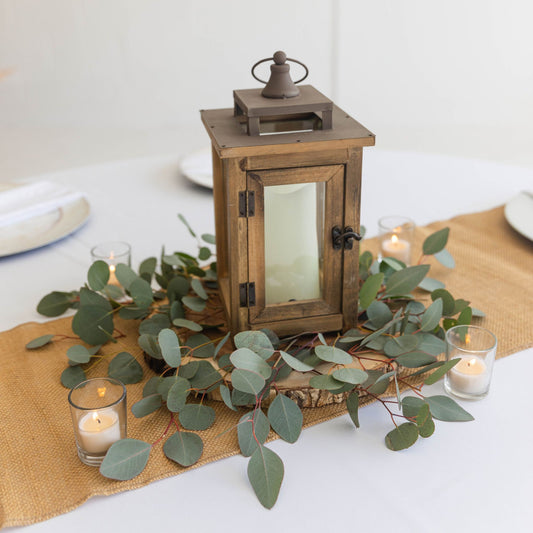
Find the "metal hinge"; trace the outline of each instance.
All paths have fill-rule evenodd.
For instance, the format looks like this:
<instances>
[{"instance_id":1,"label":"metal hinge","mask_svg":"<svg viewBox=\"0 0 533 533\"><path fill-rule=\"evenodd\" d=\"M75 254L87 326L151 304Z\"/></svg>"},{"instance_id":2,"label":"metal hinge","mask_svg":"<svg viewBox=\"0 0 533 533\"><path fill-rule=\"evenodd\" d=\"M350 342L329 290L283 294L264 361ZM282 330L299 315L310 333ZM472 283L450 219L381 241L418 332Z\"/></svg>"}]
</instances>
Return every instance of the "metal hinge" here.
<instances>
[{"instance_id":1,"label":"metal hinge","mask_svg":"<svg viewBox=\"0 0 533 533\"><path fill-rule=\"evenodd\" d=\"M239 191L239 217L251 217L255 216L255 191Z\"/></svg>"},{"instance_id":2,"label":"metal hinge","mask_svg":"<svg viewBox=\"0 0 533 533\"><path fill-rule=\"evenodd\" d=\"M255 302L256 298L255 293L255 282L248 282L239 284L239 289L240 307L251 307L255 306Z\"/></svg>"}]
</instances>

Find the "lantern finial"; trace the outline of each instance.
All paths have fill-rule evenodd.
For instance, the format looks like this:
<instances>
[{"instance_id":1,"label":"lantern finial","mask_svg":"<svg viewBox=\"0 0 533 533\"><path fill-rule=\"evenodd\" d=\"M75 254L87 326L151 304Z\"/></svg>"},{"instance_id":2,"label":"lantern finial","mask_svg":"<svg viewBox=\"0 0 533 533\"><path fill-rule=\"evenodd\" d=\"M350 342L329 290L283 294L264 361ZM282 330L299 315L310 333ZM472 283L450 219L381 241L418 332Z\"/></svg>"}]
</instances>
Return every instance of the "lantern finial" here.
<instances>
[{"instance_id":1,"label":"lantern finial","mask_svg":"<svg viewBox=\"0 0 533 533\"><path fill-rule=\"evenodd\" d=\"M295 86L307 77L309 72L307 67L298 60L287 58L285 52L281 51L276 51L272 58L267 58L259 61L251 68L252 76L259 81L266 84L261 94L267 98L291 98L299 96L301 91ZM260 64L267 61L275 61L270 66L271 74L268 82L260 79L254 73L255 68ZM285 61L289 61L300 64L306 71L305 75L300 79L295 82L292 81L290 74L290 67Z\"/></svg>"}]
</instances>

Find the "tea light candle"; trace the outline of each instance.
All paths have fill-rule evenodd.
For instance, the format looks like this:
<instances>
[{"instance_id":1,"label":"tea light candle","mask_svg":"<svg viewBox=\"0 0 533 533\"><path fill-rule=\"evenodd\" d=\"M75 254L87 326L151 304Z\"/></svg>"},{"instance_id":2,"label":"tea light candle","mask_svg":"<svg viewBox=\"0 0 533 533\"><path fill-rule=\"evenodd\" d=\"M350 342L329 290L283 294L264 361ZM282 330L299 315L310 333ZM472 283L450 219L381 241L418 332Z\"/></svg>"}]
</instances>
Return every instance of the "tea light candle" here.
<instances>
[{"instance_id":1,"label":"tea light candle","mask_svg":"<svg viewBox=\"0 0 533 533\"><path fill-rule=\"evenodd\" d=\"M109 285L112 285L119 286L120 284L117 278L115 273L116 269L116 265L110 263L109 268L110 274L108 282Z\"/></svg>"},{"instance_id":2,"label":"tea light candle","mask_svg":"<svg viewBox=\"0 0 533 533\"><path fill-rule=\"evenodd\" d=\"M384 239L381 244L382 254L383 257L391 257L400 261L408 265L410 263L411 249L411 244L407 241L399 238L396 234L392 234L391 239Z\"/></svg>"},{"instance_id":3,"label":"tea light candle","mask_svg":"<svg viewBox=\"0 0 533 533\"><path fill-rule=\"evenodd\" d=\"M448 373L448 379L451 387L457 392L465 394L477 395L485 393L489 387L490 379L490 374L484 361L478 357L470 356L461 359Z\"/></svg>"},{"instance_id":4,"label":"tea light candle","mask_svg":"<svg viewBox=\"0 0 533 533\"><path fill-rule=\"evenodd\" d=\"M113 443L121 439L121 434L119 418L118 414L112 410L109 409L101 411L92 411L80 418L78 434L81 446L89 453L97 454L106 452Z\"/></svg>"}]
</instances>

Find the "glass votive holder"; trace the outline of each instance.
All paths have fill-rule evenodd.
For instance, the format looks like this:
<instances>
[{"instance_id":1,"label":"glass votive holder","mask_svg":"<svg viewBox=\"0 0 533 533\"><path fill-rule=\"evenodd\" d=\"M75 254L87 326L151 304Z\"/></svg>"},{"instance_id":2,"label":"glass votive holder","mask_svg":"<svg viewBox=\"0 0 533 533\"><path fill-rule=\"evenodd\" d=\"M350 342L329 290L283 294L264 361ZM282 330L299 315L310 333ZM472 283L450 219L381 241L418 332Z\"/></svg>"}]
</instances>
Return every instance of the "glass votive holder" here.
<instances>
[{"instance_id":1,"label":"glass votive holder","mask_svg":"<svg viewBox=\"0 0 533 533\"><path fill-rule=\"evenodd\" d=\"M378 222L380 246L380 258L389 257L396 259L410 267L415 225L411 219L403 216L387 216L379 219Z\"/></svg>"},{"instance_id":2,"label":"glass votive holder","mask_svg":"<svg viewBox=\"0 0 533 533\"><path fill-rule=\"evenodd\" d=\"M474 400L481 399L488 394L490 385L494 361L496 356L497 340L494 334L484 328L470 325L459 325L449 329L446 333L447 361L456 358L462 359L454 367L447 372L444 381L445 391L461 398Z\"/></svg>"},{"instance_id":3,"label":"glass votive holder","mask_svg":"<svg viewBox=\"0 0 533 533\"><path fill-rule=\"evenodd\" d=\"M131 266L131 247L127 242L117 241L112 241L99 244L91 248L91 258L92 262L99 260L105 261L109 265L110 273L108 284L113 285L119 285L115 272L117 264L122 263Z\"/></svg>"},{"instance_id":4,"label":"glass votive holder","mask_svg":"<svg viewBox=\"0 0 533 533\"><path fill-rule=\"evenodd\" d=\"M71 390L68 397L71 412L78 455L83 463L90 466L99 466L113 443L127 437L127 414L126 389L123 383L113 378L94 378L82 382Z\"/></svg>"}]
</instances>

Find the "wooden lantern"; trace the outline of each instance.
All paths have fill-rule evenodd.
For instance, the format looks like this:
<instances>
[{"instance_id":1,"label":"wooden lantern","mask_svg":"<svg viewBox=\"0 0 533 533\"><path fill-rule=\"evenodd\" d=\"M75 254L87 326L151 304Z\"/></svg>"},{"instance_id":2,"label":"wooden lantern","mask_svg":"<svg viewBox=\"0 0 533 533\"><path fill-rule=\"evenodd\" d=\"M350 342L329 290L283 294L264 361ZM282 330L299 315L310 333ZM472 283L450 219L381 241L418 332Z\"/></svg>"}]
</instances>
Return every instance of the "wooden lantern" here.
<instances>
[{"instance_id":1,"label":"wooden lantern","mask_svg":"<svg viewBox=\"0 0 533 533\"><path fill-rule=\"evenodd\" d=\"M357 321L359 245L358 241L362 158L362 147L375 144L375 136L310 85L299 86L299 95L288 98L264 97L259 89L235 90L233 109L203 110L200 115L212 141L213 176L218 275L221 298L227 314L229 327L233 333L249 329L269 328L281 335L311 331L332 331L355 326ZM271 81L277 67L288 67L279 52L273 58Z\"/></svg>"}]
</instances>

